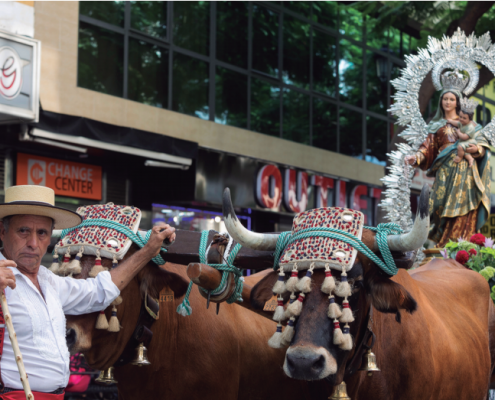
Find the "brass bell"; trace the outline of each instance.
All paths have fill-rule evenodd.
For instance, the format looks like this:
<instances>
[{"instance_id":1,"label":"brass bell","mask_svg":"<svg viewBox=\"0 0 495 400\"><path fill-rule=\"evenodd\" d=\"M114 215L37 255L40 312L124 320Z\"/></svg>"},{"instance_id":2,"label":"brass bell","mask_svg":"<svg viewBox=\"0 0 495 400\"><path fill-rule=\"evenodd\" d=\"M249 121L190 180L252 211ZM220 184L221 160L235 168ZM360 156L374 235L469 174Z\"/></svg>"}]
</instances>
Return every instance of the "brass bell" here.
<instances>
[{"instance_id":1,"label":"brass bell","mask_svg":"<svg viewBox=\"0 0 495 400\"><path fill-rule=\"evenodd\" d=\"M101 383L109 385L110 384L116 384L119 382L115 380L113 375L114 371L114 367L113 366L105 370L100 371L99 377L95 379L95 382Z\"/></svg>"},{"instance_id":2,"label":"brass bell","mask_svg":"<svg viewBox=\"0 0 495 400\"><path fill-rule=\"evenodd\" d=\"M366 371L368 372L367 376L372 376L372 372L380 372L380 369L377 367L376 358L375 354L369 348L363 356L362 364L359 370L362 371Z\"/></svg>"},{"instance_id":3,"label":"brass bell","mask_svg":"<svg viewBox=\"0 0 495 400\"><path fill-rule=\"evenodd\" d=\"M335 399L347 400L351 400L351 399L348 395L346 389L346 385L344 381L343 381L338 385L337 385L331 397L329 397L330 400Z\"/></svg>"},{"instance_id":4,"label":"brass bell","mask_svg":"<svg viewBox=\"0 0 495 400\"><path fill-rule=\"evenodd\" d=\"M130 363L133 365L142 366L146 366L151 364L147 358L147 350L143 343L140 343L138 347L136 349L136 355L135 359Z\"/></svg>"}]
</instances>

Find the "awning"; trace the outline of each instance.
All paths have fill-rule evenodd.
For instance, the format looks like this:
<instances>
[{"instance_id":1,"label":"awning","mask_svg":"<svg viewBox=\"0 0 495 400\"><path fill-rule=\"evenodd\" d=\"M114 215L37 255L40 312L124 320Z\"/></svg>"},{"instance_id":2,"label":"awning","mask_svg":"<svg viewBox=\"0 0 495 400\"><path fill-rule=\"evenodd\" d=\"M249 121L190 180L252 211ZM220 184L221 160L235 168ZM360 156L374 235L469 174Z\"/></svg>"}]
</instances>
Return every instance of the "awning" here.
<instances>
[{"instance_id":1,"label":"awning","mask_svg":"<svg viewBox=\"0 0 495 400\"><path fill-rule=\"evenodd\" d=\"M67 143L76 151L84 151L84 147L92 147L122 153L130 154L152 160L190 166L197 156L198 144L194 142L136 129L109 124L82 117L72 116L45 111L41 111L39 122L30 124L29 134L35 140L49 145L51 141Z\"/></svg>"}]
</instances>

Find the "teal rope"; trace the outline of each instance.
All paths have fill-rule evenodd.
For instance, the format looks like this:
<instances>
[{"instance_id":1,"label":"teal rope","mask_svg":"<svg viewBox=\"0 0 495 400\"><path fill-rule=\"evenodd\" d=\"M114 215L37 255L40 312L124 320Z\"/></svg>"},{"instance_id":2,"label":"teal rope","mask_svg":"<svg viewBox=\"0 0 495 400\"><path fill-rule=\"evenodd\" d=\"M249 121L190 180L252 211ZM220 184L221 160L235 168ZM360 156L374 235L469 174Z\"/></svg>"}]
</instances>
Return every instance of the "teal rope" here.
<instances>
[{"instance_id":1,"label":"teal rope","mask_svg":"<svg viewBox=\"0 0 495 400\"><path fill-rule=\"evenodd\" d=\"M229 255L226 264L208 264L206 251L209 231L202 231L200 240L199 253L200 262L210 266L222 272L222 276L221 281L218 287L209 293L213 295L216 295L222 292L226 286L229 273L234 273L234 278L235 288L233 294L226 300L229 305L237 301L242 301L243 278L240 270L233 266L234 260L242 246L238 243L234 246ZM176 311L181 315L186 316L190 315L193 312L189 302L189 297L193 284L192 280L189 284L186 294L182 303L178 306ZM208 293L208 291L200 287L198 288L205 293Z\"/></svg>"},{"instance_id":2,"label":"teal rope","mask_svg":"<svg viewBox=\"0 0 495 400\"><path fill-rule=\"evenodd\" d=\"M92 226L104 227L112 229L121 233L125 235L141 248L145 246L151 236L152 230L147 231L144 239L139 235L135 234L131 229L117 222L109 220L103 219L85 219L82 223L74 227L62 230L62 233L60 239L63 239L66 235L72 231L83 227ZM152 259L157 265L163 265L165 262L159 253L157 256ZM162 247L161 251L167 252L167 249Z\"/></svg>"},{"instance_id":3,"label":"teal rope","mask_svg":"<svg viewBox=\"0 0 495 400\"><path fill-rule=\"evenodd\" d=\"M347 232L332 228L322 227L310 228L299 231L293 237L290 232L283 232L279 237L277 241L275 253L274 270L278 269L278 265L282 251L290 244L298 240L313 237L326 237L345 242L368 257L389 275L396 275L398 271L387 243L387 236L391 234L400 234L402 231L398 225L393 223L387 223L385 224L379 224L377 228L371 227L365 227L365 228L376 232L376 238L379 249L383 257L383 261L357 237Z\"/></svg>"}]
</instances>

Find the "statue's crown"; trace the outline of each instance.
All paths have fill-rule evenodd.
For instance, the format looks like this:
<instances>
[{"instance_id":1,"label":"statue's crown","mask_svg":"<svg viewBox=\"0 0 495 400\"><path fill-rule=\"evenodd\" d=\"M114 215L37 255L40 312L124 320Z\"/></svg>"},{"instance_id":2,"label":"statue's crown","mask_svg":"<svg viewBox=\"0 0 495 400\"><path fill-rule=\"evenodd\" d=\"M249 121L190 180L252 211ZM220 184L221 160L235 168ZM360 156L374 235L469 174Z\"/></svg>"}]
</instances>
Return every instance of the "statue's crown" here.
<instances>
[{"instance_id":1,"label":"statue's crown","mask_svg":"<svg viewBox=\"0 0 495 400\"><path fill-rule=\"evenodd\" d=\"M464 77L457 69L454 71L449 71L445 73L441 76L442 86L444 90L454 89L462 92L465 87L467 86L469 79Z\"/></svg>"},{"instance_id":2,"label":"statue's crown","mask_svg":"<svg viewBox=\"0 0 495 400\"><path fill-rule=\"evenodd\" d=\"M475 113L474 112L476 108L479 104L478 102L467 98L462 98L460 101L461 111L469 114Z\"/></svg>"}]
</instances>

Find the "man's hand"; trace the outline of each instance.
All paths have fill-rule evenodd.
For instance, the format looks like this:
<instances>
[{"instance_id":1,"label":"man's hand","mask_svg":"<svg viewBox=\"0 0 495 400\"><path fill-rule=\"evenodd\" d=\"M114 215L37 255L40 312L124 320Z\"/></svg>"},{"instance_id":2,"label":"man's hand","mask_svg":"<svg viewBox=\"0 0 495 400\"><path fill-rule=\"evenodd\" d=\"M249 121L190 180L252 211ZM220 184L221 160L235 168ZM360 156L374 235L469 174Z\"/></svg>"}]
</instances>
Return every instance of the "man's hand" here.
<instances>
[{"instance_id":1,"label":"man's hand","mask_svg":"<svg viewBox=\"0 0 495 400\"><path fill-rule=\"evenodd\" d=\"M159 254L160 249L163 245L164 240L168 239L169 242L174 242L176 237L175 228L168 225L162 222L159 222L152 228L152 232L148 242L142 249L150 253L150 258L152 258Z\"/></svg>"},{"instance_id":2,"label":"man's hand","mask_svg":"<svg viewBox=\"0 0 495 400\"><path fill-rule=\"evenodd\" d=\"M472 154L478 152L478 148L477 145L470 143L468 148L465 151Z\"/></svg>"},{"instance_id":3,"label":"man's hand","mask_svg":"<svg viewBox=\"0 0 495 400\"><path fill-rule=\"evenodd\" d=\"M6 267L17 267L17 265L14 261L10 260L0 260L0 292L2 292L6 287L10 287L11 289L15 289L16 285L16 280L13 272Z\"/></svg>"}]
</instances>

